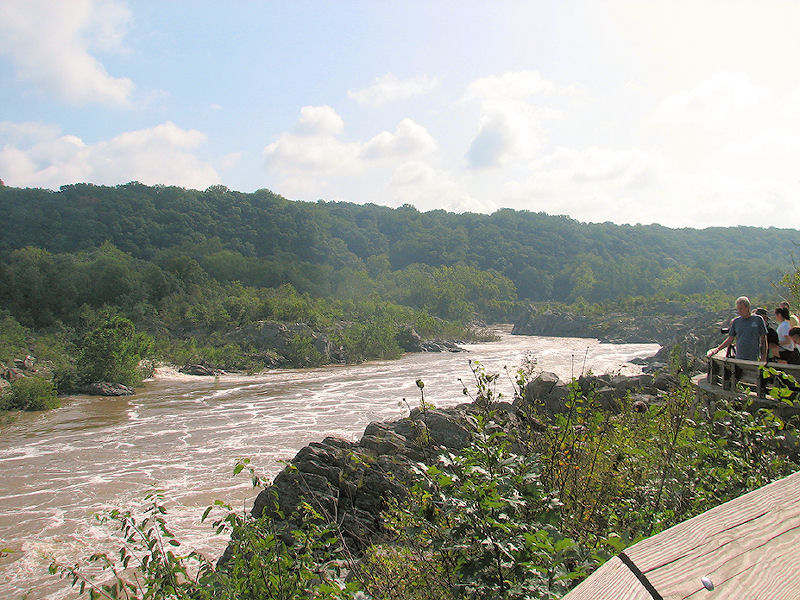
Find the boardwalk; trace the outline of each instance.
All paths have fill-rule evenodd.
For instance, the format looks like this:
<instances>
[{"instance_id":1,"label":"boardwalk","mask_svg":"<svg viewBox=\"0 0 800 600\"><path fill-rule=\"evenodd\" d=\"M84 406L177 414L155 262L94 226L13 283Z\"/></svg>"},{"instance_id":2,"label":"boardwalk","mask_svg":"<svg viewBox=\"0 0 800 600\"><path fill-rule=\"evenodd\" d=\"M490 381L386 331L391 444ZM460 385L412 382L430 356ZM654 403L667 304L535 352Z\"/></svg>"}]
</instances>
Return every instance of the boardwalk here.
<instances>
[{"instance_id":1,"label":"boardwalk","mask_svg":"<svg viewBox=\"0 0 800 600\"><path fill-rule=\"evenodd\" d=\"M632 546L600 567L596 572L566 596L563 600L675 600L682 599L779 600L800 599L800 473L796 473L706 512Z\"/></svg>"}]
</instances>

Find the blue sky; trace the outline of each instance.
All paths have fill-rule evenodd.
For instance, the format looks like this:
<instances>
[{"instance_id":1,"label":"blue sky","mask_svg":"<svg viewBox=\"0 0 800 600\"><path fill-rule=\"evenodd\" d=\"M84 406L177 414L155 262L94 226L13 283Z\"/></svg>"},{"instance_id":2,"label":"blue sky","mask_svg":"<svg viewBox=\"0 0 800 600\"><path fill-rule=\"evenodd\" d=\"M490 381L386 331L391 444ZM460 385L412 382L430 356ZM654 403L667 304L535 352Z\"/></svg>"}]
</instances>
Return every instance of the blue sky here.
<instances>
[{"instance_id":1,"label":"blue sky","mask_svg":"<svg viewBox=\"0 0 800 600\"><path fill-rule=\"evenodd\" d=\"M202 189L218 183L243 192L266 187L291 199L372 202L395 207L407 202L421 209L491 212L502 207L569 215L585 222L660 223L670 226L756 225L798 228L800 140L800 5L794 2L587 0L556 2L371 2L365 1L221 2L90 0L0 0L0 176L9 186L50 188L81 181L113 185L134 180Z\"/></svg>"}]
</instances>

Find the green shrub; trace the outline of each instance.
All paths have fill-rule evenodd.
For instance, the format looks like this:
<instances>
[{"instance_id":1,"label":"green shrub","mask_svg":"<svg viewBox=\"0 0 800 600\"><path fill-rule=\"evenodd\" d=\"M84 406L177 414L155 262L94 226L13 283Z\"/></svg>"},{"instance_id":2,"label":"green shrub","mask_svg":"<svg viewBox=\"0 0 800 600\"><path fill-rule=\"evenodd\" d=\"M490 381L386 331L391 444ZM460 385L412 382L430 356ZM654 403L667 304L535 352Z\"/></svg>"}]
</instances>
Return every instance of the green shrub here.
<instances>
[{"instance_id":1,"label":"green shrub","mask_svg":"<svg viewBox=\"0 0 800 600\"><path fill-rule=\"evenodd\" d=\"M60 404L54 384L45 378L34 376L32 377L24 377L12 383L11 390L2 397L3 409L8 410L17 410L36 411L57 408Z\"/></svg>"},{"instance_id":2,"label":"green shrub","mask_svg":"<svg viewBox=\"0 0 800 600\"><path fill-rule=\"evenodd\" d=\"M8 366L13 366L12 362L14 358L23 358L29 353L28 340L30 333L28 329L24 327L12 317L8 315L5 311L0 311L0 361Z\"/></svg>"},{"instance_id":3,"label":"green shrub","mask_svg":"<svg viewBox=\"0 0 800 600\"><path fill-rule=\"evenodd\" d=\"M142 383L143 375L139 368L139 361L148 356L153 346L152 338L144 333L137 333L132 322L124 317L116 316L107 316L102 318L99 324L84 336L77 362L78 378L84 382L112 382L132 386Z\"/></svg>"}]
</instances>

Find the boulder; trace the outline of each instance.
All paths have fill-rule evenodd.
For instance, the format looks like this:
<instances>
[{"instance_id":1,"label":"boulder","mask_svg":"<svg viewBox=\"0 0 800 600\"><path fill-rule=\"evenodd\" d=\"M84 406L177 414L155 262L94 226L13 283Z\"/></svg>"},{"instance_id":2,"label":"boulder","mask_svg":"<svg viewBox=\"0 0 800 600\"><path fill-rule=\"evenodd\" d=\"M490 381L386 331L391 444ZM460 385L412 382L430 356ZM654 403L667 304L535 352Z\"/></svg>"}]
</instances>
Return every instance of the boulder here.
<instances>
[{"instance_id":1,"label":"boulder","mask_svg":"<svg viewBox=\"0 0 800 600\"><path fill-rule=\"evenodd\" d=\"M80 392L88 395L113 396L133 395L135 393L134 389L119 383L98 382L96 383L91 383L84 386L80 389Z\"/></svg>"},{"instance_id":2,"label":"boulder","mask_svg":"<svg viewBox=\"0 0 800 600\"><path fill-rule=\"evenodd\" d=\"M20 370L25 371L34 371L36 359L32 355L28 355L23 359L14 359L15 367Z\"/></svg>"},{"instance_id":3,"label":"boulder","mask_svg":"<svg viewBox=\"0 0 800 600\"><path fill-rule=\"evenodd\" d=\"M653 383L654 387L659 390L664 391L670 391L678 386L678 381L676 377L668 373L662 372L655 377Z\"/></svg>"},{"instance_id":4,"label":"boulder","mask_svg":"<svg viewBox=\"0 0 800 600\"><path fill-rule=\"evenodd\" d=\"M542 372L533 380L526 385L525 394L529 401L536 400L545 400L559 383L559 377L555 373L549 372Z\"/></svg>"},{"instance_id":5,"label":"boulder","mask_svg":"<svg viewBox=\"0 0 800 600\"><path fill-rule=\"evenodd\" d=\"M198 376L217 376L225 374L224 370L216 369L204 364L189 364L179 369L180 373Z\"/></svg>"},{"instance_id":6,"label":"boulder","mask_svg":"<svg viewBox=\"0 0 800 600\"><path fill-rule=\"evenodd\" d=\"M396 336L396 340L402 349L407 352L422 352L423 351L422 339L415 329L409 327L405 327L400 330Z\"/></svg>"}]
</instances>

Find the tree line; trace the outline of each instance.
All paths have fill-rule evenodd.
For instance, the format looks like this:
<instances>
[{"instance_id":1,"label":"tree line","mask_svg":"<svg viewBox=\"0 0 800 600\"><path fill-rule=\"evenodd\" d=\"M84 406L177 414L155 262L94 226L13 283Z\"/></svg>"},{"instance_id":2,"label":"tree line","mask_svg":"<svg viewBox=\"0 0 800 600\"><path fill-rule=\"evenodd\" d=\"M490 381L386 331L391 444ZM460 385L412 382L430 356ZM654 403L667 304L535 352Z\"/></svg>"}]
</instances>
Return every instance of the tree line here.
<instances>
[{"instance_id":1,"label":"tree line","mask_svg":"<svg viewBox=\"0 0 800 600\"><path fill-rule=\"evenodd\" d=\"M146 186L135 182L113 187L80 184L64 186L57 191L0 187L0 202L7 225L0 243L0 255L7 257L11 251L30 245L59 254L92 250L107 242L136 259L164 262L168 253L176 264L187 257L200 261L211 278L264 288L290 282L299 292L334 296L347 286L341 281L354 273L372 278L417 264L435 267L460 265L498 273L513 281L518 297L538 301L599 301L633 295L649 296L656 293L704 293L718 290L729 293L765 288L788 270L798 236L796 230L746 227L695 229L672 229L656 225L617 225L610 223L581 223L567 217L504 209L490 215L450 213L438 210L422 213L408 205L395 209L372 204L360 205L342 202L292 202L266 189L244 194L218 185L202 191L164 186Z\"/></svg>"}]
</instances>

